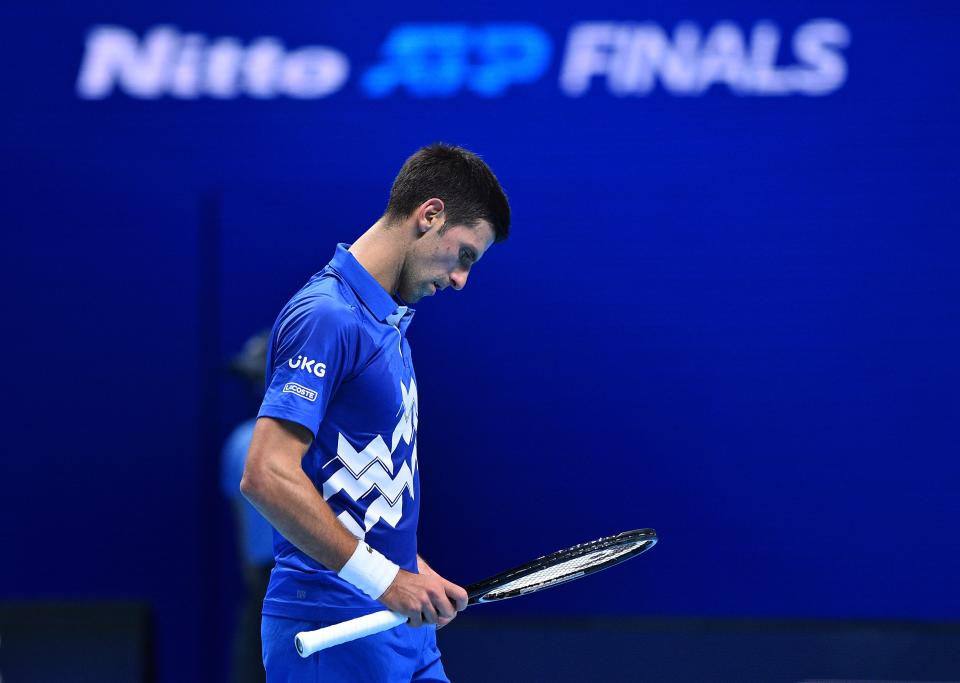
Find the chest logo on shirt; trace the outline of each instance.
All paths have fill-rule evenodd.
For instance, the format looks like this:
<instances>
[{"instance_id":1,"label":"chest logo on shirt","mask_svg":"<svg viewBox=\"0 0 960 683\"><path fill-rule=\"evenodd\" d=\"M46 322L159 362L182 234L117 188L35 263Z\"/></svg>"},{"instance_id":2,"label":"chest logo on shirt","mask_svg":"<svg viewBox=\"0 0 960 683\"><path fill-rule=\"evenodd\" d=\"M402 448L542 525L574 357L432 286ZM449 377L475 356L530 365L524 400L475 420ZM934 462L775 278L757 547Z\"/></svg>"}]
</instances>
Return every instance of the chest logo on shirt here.
<instances>
[{"instance_id":1,"label":"chest logo on shirt","mask_svg":"<svg viewBox=\"0 0 960 683\"><path fill-rule=\"evenodd\" d=\"M307 357L299 354L295 362L293 358L288 360L289 367L295 369L300 368L314 375L319 378L325 377L326 364L318 361L312 360Z\"/></svg>"},{"instance_id":2,"label":"chest logo on shirt","mask_svg":"<svg viewBox=\"0 0 960 683\"><path fill-rule=\"evenodd\" d=\"M367 506L362 529L346 510L337 517L353 534L361 538L381 519L395 528L403 515L403 492L405 488L414 498L414 474L417 468L417 452L415 438L418 421L417 391L415 382L411 377L409 391L401 381L402 403L398 411L399 419L391 437L390 447L379 434L362 451L357 451L342 434L338 434L337 458L343 466L323 483L323 496L326 501L341 490L355 502L375 490L379 495ZM402 442L413 445L410 460L402 464L398 471L394 472L393 454ZM332 460L323 466L331 464Z\"/></svg>"}]
</instances>

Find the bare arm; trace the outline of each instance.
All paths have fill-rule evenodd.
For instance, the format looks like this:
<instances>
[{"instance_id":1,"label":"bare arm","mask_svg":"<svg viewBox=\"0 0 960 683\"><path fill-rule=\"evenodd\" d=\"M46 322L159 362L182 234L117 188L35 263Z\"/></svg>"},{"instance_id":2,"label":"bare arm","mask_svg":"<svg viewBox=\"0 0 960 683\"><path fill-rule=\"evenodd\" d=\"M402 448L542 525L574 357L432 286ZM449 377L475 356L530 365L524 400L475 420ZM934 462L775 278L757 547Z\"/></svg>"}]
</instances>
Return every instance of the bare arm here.
<instances>
[{"instance_id":1,"label":"bare arm","mask_svg":"<svg viewBox=\"0 0 960 683\"><path fill-rule=\"evenodd\" d=\"M241 485L241 492L254 506L282 535L306 554L334 571L340 571L357 548L358 540L341 524L301 467L301 461L313 438L308 430L292 422L264 417L257 420ZM413 626L429 623L448 623L466 604L466 594L463 589L442 578L427 566L428 573L416 574L400 570L393 582L378 599L389 608L407 616Z\"/></svg>"},{"instance_id":2,"label":"bare arm","mask_svg":"<svg viewBox=\"0 0 960 683\"><path fill-rule=\"evenodd\" d=\"M301 461L313 438L307 429L294 423L265 417L258 420L253 435L240 488L242 493L261 514L287 539L312 558L338 572L351 556L357 545L357 539L337 520L332 511L302 469Z\"/></svg>"}]
</instances>

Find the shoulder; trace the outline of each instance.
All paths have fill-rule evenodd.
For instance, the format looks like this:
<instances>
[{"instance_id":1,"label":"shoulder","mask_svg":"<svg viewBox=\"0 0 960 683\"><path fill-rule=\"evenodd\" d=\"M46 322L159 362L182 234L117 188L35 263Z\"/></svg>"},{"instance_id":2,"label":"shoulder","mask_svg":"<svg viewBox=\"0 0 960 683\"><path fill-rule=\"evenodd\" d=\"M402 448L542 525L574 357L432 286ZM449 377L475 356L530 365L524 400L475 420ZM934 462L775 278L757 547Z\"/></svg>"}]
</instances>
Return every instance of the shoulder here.
<instances>
[{"instance_id":1,"label":"shoulder","mask_svg":"<svg viewBox=\"0 0 960 683\"><path fill-rule=\"evenodd\" d=\"M280 316L278 331L278 336L282 337L289 331L293 329L312 331L319 329L325 332L337 331L346 334L353 334L361 329L362 316L351 292L338 278L328 276L314 278L305 286L288 302Z\"/></svg>"}]
</instances>

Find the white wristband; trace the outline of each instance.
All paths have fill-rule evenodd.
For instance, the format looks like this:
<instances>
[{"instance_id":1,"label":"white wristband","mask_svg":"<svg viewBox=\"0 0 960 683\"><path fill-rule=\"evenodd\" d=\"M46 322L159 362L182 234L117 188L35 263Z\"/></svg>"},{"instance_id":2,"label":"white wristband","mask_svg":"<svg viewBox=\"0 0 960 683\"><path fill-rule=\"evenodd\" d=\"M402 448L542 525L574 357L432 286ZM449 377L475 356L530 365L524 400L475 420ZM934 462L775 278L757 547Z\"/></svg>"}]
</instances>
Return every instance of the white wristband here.
<instances>
[{"instance_id":1,"label":"white wristband","mask_svg":"<svg viewBox=\"0 0 960 683\"><path fill-rule=\"evenodd\" d=\"M378 599L387 589L393 581L399 571L399 566L389 560L380 553L361 540L351 557L338 573L339 577L352 584L374 599Z\"/></svg>"}]
</instances>

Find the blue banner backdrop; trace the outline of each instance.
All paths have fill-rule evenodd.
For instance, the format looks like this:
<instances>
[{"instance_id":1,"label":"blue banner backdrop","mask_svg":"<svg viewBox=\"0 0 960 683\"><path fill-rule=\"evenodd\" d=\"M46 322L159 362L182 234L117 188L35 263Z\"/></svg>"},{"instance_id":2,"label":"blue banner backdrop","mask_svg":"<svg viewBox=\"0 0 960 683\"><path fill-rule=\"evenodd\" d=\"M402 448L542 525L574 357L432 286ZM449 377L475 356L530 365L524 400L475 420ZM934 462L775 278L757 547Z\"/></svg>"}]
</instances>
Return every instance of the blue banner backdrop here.
<instances>
[{"instance_id":1,"label":"blue banner backdrop","mask_svg":"<svg viewBox=\"0 0 960 683\"><path fill-rule=\"evenodd\" d=\"M515 215L513 236L482 259L465 290L422 302L411 332L420 386L420 460L423 484L421 552L450 577L467 582L539 553L627 528L655 526L663 541L649 556L600 577L489 610L543 613L958 619L960 552L953 536L960 471L956 443L960 286L957 185L958 62L952 48L958 10L939 3L727 3L543 5L522 0L462 10L437 2L372 7L355 3L249 7L171 2L158 9L105 2L4 10L2 154L7 390L3 399L8 444L0 468L3 533L0 597L131 597L149 600L157 611L162 680L183 680L178 670L210 680L204 635L222 623L224 572L233 571L225 506L216 490L218 448L228 429L251 411L221 365L252 331L268 326L294 289L379 216L396 169L415 148L438 139L464 145L485 156L509 192Z\"/></svg>"}]
</instances>

